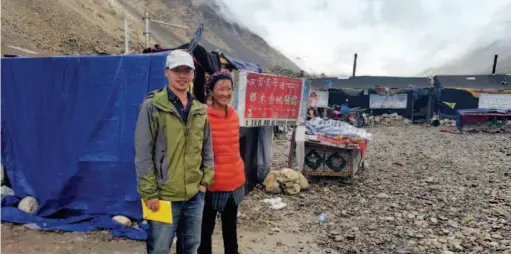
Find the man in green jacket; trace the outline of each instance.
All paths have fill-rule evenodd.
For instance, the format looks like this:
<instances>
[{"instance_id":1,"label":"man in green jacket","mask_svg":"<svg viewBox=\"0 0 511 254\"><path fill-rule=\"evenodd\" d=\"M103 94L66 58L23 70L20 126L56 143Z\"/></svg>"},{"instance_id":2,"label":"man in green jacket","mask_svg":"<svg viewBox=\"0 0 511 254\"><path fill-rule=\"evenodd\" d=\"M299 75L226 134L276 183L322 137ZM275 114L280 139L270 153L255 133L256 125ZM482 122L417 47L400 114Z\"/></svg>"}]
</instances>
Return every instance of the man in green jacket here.
<instances>
[{"instance_id":1,"label":"man in green jacket","mask_svg":"<svg viewBox=\"0 0 511 254\"><path fill-rule=\"evenodd\" d=\"M165 74L169 82L166 88L153 92L142 103L135 130L135 161L138 183L137 189L148 208L154 211L159 210L159 200L171 201L173 221L172 225L150 220L147 241L147 253L152 254L165 254L169 253L173 238L176 233L181 236L185 253L196 253L200 243L202 216L204 203L204 194L207 188L212 184L213 176L213 153L211 136L206 107L186 91L193 80L195 67L192 56L185 51L174 50L167 56Z\"/></svg>"}]
</instances>

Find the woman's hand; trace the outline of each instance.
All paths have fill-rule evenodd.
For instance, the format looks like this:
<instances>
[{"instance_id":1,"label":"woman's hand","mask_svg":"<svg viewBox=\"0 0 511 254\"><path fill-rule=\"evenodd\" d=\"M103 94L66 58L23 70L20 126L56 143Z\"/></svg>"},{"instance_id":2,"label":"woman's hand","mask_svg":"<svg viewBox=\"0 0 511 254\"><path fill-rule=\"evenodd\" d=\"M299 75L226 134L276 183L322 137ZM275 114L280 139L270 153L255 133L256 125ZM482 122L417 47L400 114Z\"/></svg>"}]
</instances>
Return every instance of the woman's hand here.
<instances>
[{"instance_id":1,"label":"woman's hand","mask_svg":"<svg viewBox=\"0 0 511 254\"><path fill-rule=\"evenodd\" d=\"M207 186L201 185L200 184L199 191L204 193L205 191L206 193L207 188L205 187Z\"/></svg>"}]
</instances>

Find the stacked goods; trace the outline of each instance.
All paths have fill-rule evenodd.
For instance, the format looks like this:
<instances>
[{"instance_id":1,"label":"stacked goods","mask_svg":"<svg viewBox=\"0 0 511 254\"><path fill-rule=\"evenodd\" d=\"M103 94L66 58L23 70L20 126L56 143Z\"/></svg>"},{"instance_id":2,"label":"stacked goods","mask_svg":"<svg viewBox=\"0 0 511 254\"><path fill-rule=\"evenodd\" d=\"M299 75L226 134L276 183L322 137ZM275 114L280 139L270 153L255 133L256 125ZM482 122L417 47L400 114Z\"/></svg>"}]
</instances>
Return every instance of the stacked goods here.
<instances>
[{"instance_id":1,"label":"stacked goods","mask_svg":"<svg viewBox=\"0 0 511 254\"><path fill-rule=\"evenodd\" d=\"M431 121L431 125L436 126L445 126L456 127L456 120L446 119L439 119L441 118L437 115L436 115L432 117Z\"/></svg>"},{"instance_id":2,"label":"stacked goods","mask_svg":"<svg viewBox=\"0 0 511 254\"><path fill-rule=\"evenodd\" d=\"M457 127L456 126L456 120L444 119L440 119L442 120L439 120L440 125L445 126Z\"/></svg>"},{"instance_id":3,"label":"stacked goods","mask_svg":"<svg viewBox=\"0 0 511 254\"><path fill-rule=\"evenodd\" d=\"M358 138L367 140L371 140L372 134L361 128L357 128L345 122L330 119L326 120L319 118L315 118L306 122L306 134L320 137L333 138L338 138L339 136L353 138Z\"/></svg>"},{"instance_id":4,"label":"stacked goods","mask_svg":"<svg viewBox=\"0 0 511 254\"><path fill-rule=\"evenodd\" d=\"M396 113L391 113L393 114L383 114L380 116L370 116L368 117L368 121L370 124L379 125L379 124L384 125L396 125L409 124L412 122L411 121Z\"/></svg>"}]
</instances>

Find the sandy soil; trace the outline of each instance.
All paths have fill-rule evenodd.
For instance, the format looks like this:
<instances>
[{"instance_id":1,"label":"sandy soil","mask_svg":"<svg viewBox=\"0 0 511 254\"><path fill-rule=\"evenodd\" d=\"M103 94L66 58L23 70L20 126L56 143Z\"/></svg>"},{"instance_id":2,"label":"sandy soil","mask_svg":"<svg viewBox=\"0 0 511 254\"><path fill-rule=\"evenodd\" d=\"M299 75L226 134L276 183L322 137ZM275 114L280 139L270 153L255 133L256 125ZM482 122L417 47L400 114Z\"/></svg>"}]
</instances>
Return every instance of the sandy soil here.
<instances>
[{"instance_id":1,"label":"sandy soil","mask_svg":"<svg viewBox=\"0 0 511 254\"><path fill-rule=\"evenodd\" d=\"M288 206L281 210L273 211L262 203L262 199L274 196L258 190L251 193L242 204L240 220L240 245L242 253L475 253L511 253L511 192L510 188L511 172L511 136L507 134L456 134L442 133L438 128L409 126L405 127L384 127L369 130L375 135L368 148L369 168L350 181L330 180L312 180L312 189L295 196L281 196ZM144 253L144 243L130 240L112 240L108 232L74 233L42 232L27 230L22 226L2 223L2 253ZM285 143L281 141L276 144L274 167L285 166ZM223 253L219 227L215 236L215 253ZM317 225L317 215L324 212L328 215L323 225Z\"/></svg>"}]
</instances>

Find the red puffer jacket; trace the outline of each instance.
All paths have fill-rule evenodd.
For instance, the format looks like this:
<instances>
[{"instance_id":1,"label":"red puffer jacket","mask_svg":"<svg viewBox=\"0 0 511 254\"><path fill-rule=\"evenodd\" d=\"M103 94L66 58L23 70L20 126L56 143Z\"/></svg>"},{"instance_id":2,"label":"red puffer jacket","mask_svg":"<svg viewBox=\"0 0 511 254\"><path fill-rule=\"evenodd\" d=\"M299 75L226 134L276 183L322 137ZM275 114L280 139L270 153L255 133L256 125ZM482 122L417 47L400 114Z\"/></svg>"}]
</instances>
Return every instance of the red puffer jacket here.
<instances>
[{"instance_id":1,"label":"red puffer jacket","mask_svg":"<svg viewBox=\"0 0 511 254\"><path fill-rule=\"evenodd\" d=\"M235 110L231 107L228 108L226 118L225 111L208 107L208 115L213 143L214 157L214 180L212 186L210 186L209 191L233 191L242 186L245 182L245 175L244 164L240 154L240 149L239 140L240 136L239 131L239 117Z\"/></svg>"}]
</instances>

